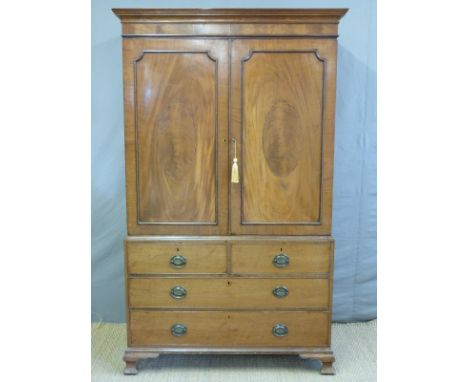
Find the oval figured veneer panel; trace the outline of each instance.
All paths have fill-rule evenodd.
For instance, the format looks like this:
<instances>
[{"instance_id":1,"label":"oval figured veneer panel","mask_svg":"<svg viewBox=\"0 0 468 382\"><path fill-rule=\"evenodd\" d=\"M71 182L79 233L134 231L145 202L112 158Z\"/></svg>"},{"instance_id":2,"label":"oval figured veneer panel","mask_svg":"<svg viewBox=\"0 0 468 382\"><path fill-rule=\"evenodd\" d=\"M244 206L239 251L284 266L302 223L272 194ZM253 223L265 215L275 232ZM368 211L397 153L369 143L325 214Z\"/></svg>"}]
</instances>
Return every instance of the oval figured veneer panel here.
<instances>
[{"instance_id":1,"label":"oval figured veneer panel","mask_svg":"<svg viewBox=\"0 0 468 382\"><path fill-rule=\"evenodd\" d=\"M179 223L198 224L216 224L216 175L217 63L205 52L195 52L147 51L135 62L136 88L137 170L138 223L149 224Z\"/></svg>"},{"instance_id":2,"label":"oval figured veneer panel","mask_svg":"<svg viewBox=\"0 0 468 382\"><path fill-rule=\"evenodd\" d=\"M267 113L266 116L263 131L263 150L265 158L270 169L274 174L280 177L284 177L290 174L298 165L298 157L303 147L300 121L300 117L296 109L289 103L281 100L275 103Z\"/></svg>"},{"instance_id":3,"label":"oval figured veneer panel","mask_svg":"<svg viewBox=\"0 0 468 382\"><path fill-rule=\"evenodd\" d=\"M159 127L157 130L158 135L156 145L156 152L163 171L162 171L166 181L176 186L180 182L190 173L194 171L194 167L196 160L196 147L197 149L196 132L197 126L194 125L194 117L186 105L179 103L175 103L168 106L161 115L158 121Z\"/></svg>"},{"instance_id":4,"label":"oval figured veneer panel","mask_svg":"<svg viewBox=\"0 0 468 382\"><path fill-rule=\"evenodd\" d=\"M314 50L288 50L268 49L262 50L253 50L241 60L242 98L242 156L240 162L243 183L241 187L242 209L241 225L265 224L273 225L296 224L318 224L320 220L321 196L321 162L323 131L322 120L323 104L324 63Z\"/></svg>"}]
</instances>

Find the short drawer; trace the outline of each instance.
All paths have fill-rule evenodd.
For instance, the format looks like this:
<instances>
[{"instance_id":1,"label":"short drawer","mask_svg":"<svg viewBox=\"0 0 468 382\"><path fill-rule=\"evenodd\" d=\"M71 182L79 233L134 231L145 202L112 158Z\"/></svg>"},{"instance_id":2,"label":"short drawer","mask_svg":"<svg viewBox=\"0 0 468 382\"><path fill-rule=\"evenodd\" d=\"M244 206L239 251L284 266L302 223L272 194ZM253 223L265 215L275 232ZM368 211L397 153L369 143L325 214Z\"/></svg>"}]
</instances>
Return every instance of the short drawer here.
<instances>
[{"instance_id":1,"label":"short drawer","mask_svg":"<svg viewBox=\"0 0 468 382\"><path fill-rule=\"evenodd\" d=\"M331 246L329 241L322 241L318 242L298 243L285 242L271 243L234 243L232 246L232 273L277 273L281 274L294 273L328 273L330 268L330 248Z\"/></svg>"},{"instance_id":2,"label":"short drawer","mask_svg":"<svg viewBox=\"0 0 468 382\"><path fill-rule=\"evenodd\" d=\"M226 273L226 246L223 244L185 243L173 243L135 242L127 241L127 273L132 274L173 273Z\"/></svg>"},{"instance_id":3,"label":"short drawer","mask_svg":"<svg viewBox=\"0 0 468 382\"><path fill-rule=\"evenodd\" d=\"M159 346L188 345L209 347L224 346L272 346L276 347L289 346L301 347L316 346L329 346L329 312L296 311L260 312L210 311L131 311L129 315L130 342L132 346Z\"/></svg>"},{"instance_id":4,"label":"short drawer","mask_svg":"<svg viewBox=\"0 0 468 382\"><path fill-rule=\"evenodd\" d=\"M129 308L148 308L152 307L165 308L208 308L231 309L237 308L248 309L316 308L321 309L327 309L329 304L329 279L285 279L273 278L267 279L245 278L226 278L129 278L128 283L128 294Z\"/></svg>"}]
</instances>

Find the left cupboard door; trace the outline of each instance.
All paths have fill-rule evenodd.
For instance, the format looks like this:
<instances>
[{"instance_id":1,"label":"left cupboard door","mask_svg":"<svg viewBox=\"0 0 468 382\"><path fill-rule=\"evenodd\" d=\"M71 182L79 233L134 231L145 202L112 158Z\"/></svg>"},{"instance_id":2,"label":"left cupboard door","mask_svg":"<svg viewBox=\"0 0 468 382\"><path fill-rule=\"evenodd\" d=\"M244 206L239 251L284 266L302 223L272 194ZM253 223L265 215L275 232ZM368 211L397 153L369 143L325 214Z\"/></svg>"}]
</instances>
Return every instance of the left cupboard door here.
<instances>
[{"instance_id":1,"label":"left cupboard door","mask_svg":"<svg viewBox=\"0 0 468 382\"><path fill-rule=\"evenodd\" d=\"M226 234L228 230L227 207L227 185L224 180L228 175L227 141L228 111L228 45L227 41L205 40L142 39L124 39L123 46L125 128L127 214L128 230L129 235L174 234L184 234L211 235Z\"/></svg>"}]
</instances>

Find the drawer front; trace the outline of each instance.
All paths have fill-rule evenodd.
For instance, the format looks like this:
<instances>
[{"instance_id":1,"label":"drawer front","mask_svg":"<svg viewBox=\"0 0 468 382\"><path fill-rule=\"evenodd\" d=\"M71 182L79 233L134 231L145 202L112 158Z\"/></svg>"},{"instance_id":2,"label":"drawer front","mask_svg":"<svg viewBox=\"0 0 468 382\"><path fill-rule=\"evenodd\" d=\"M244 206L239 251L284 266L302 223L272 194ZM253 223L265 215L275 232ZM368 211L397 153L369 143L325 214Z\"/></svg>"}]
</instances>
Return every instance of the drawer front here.
<instances>
[{"instance_id":1,"label":"drawer front","mask_svg":"<svg viewBox=\"0 0 468 382\"><path fill-rule=\"evenodd\" d=\"M329 346L328 328L329 322L329 312L305 312L301 311L291 312L245 312L213 311L209 312L163 311L133 311L129 313L130 336L131 346L163 346L176 345L213 346L272 346L276 347L287 346L305 347L310 346ZM277 335L273 334L274 330Z\"/></svg>"},{"instance_id":2,"label":"drawer front","mask_svg":"<svg viewBox=\"0 0 468 382\"><path fill-rule=\"evenodd\" d=\"M279 274L296 273L325 273L329 272L330 255L330 242L327 241L312 243L292 243L288 242L268 243L269 244L259 243L240 244L234 243L232 246L232 273L275 273Z\"/></svg>"},{"instance_id":3,"label":"drawer front","mask_svg":"<svg viewBox=\"0 0 468 382\"><path fill-rule=\"evenodd\" d=\"M329 279L282 279L276 278L264 279L242 278L202 278L198 279L188 278L130 278L128 282L129 307L140 308L152 307L167 308L215 308L224 309L237 308L254 309L313 308L327 309L329 304Z\"/></svg>"},{"instance_id":4,"label":"drawer front","mask_svg":"<svg viewBox=\"0 0 468 382\"><path fill-rule=\"evenodd\" d=\"M222 244L184 243L127 242L127 272L130 274L173 273L226 273L226 246Z\"/></svg>"}]
</instances>

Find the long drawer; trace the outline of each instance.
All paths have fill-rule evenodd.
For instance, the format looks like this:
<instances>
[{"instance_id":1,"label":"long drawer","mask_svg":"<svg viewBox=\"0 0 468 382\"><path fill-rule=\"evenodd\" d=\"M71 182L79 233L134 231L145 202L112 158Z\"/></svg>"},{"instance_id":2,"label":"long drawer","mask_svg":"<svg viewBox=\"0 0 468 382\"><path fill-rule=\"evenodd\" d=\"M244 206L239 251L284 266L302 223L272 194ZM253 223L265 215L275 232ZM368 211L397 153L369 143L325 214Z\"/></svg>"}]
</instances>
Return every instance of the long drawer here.
<instances>
[{"instance_id":1,"label":"long drawer","mask_svg":"<svg viewBox=\"0 0 468 382\"><path fill-rule=\"evenodd\" d=\"M298 273L325 273L329 272L330 266L330 241L318 241L305 243L289 242L267 243L262 242L242 243L234 243L231 250L232 256L232 273L273 273L277 274Z\"/></svg>"},{"instance_id":2,"label":"long drawer","mask_svg":"<svg viewBox=\"0 0 468 382\"><path fill-rule=\"evenodd\" d=\"M289 346L303 347L312 346L329 346L329 329L329 312L309 312L305 311L273 312L195 311L131 311L129 315L130 346L176 346L187 345L212 347L219 346L272 346L276 347Z\"/></svg>"},{"instance_id":3,"label":"long drawer","mask_svg":"<svg viewBox=\"0 0 468 382\"><path fill-rule=\"evenodd\" d=\"M166 308L182 308L257 309L310 308L327 309L329 304L329 279L295 279L271 278L267 279L247 278L188 278L129 278L128 283L128 300L130 308L145 308L149 307Z\"/></svg>"},{"instance_id":4,"label":"long drawer","mask_svg":"<svg viewBox=\"0 0 468 382\"><path fill-rule=\"evenodd\" d=\"M173 273L225 273L227 268L226 261L226 245L221 242L212 244L192 242L135 242L127 241L127 273L132 274Z\"/></svg>"}]
</instances>

